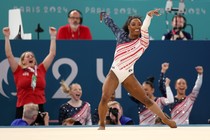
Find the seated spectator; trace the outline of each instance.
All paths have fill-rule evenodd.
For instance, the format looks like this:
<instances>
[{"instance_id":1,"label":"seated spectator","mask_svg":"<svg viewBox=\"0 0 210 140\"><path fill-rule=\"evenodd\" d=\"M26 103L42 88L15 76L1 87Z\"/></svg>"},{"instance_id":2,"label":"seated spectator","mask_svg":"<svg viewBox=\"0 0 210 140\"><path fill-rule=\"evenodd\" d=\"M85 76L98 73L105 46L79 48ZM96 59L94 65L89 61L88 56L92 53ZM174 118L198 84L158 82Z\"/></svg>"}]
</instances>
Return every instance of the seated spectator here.
<instances>
[{"instance_id":1,"label":"seated spectator","mask_svg":"<svg viewBox=\"0 0 210 140\"><path fill-rule=\"evenodd\" d=\"M78 83L74 83L69 86L69 88L62 80L61 84L63 92L69 94L71 98L68 102L61 105L59 111L59 124L63 124L63 121L68 118L71 118L75 120L80 122L83 125L92 125L91 115L91 111L90 104L87 102L81 100L82 93L82 89L81 87Z\"/></svg>"},{"instance_id":2,"label":"seated spectator","mask_svg":"<svg viewBox=\"0 0 210 140\"><path fill-rule=\"evenodd\" d=\"M11 124L11 126L27 126L35 124L35 122L37 118L39 111L38 104L28 103L29 104L25 104L23 108L23 115L21 119L15 119ZM49 116L47 112L43 112L45 113L45 116L42 117L44 121L44 125L46 125L46 127L49 123Z\"/></svg>"},{"instance_id":3,"label":"seated spectator","mask_svg":"<svg viewBox=\"0 0 210 140\"><path fill-rule=\"evenodd\" d=\"M123 115L123 109L119 102L115 101L109 101L108 103L108 107L109 111L107 112L106 119L106 124L121 125L133 125L134 123L132 119Z\"/></svg>"},{"instance_id":4,"label":"seated spectator","mask_svg":"<svg viewBox=\"0 0 210 140\"><path fill-rule=\"evenodd\" d=\"M79 10L73 9L68 12L68 23L70 23L64 26L61 26L58 31L57 38L57 39L62 40L92 40L92 36L89 27L82 25L83 19L82 14Z\"/></svg>"},{"instance_id":5,"label":"seated spectator","mask_svg":"<svg viewBox=\"0 0 210 140\"><path fill-rule=\"evenodd\" d=\"M186 22L187 22L185 17L181 15L175 15L172 19L172 24L171 24L173 29L171 30L167 33L163 35L162 40L191 40L192 38L192 37L188 32L184 31L184 30L186 26Z\"/></svg>"}]
</instances>

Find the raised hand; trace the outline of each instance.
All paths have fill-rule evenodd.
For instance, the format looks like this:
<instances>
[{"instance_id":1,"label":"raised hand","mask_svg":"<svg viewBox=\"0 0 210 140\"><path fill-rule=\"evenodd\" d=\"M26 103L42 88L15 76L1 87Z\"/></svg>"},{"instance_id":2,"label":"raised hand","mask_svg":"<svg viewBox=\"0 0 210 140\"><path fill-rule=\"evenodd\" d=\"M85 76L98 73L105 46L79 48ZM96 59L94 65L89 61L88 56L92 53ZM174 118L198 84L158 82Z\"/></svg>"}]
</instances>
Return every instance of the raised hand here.
<instances>
[{"instance_id":1,"label":"raised hand","mask_svg":"<svg viewBox=\"0 0 210 140\"><path fill-rule=\"evenodd\" d=\"M5 37L9 37L10 35L10 31L9 27L4 27L2 31Z\"/></svg>"},{"instance_id":2,"label":"raised hand","mask_svg":"<svg viewBox=\"0 0 210 140\"><path fill-rule=\"evenodd\" d=\"M162 67L161 72L164 73L168 70L169 66L169 63L166 62L162 64L161 67Z\"/></svg>"},{"instance_id":3,"label":"raised hand","mask_svg":"<svg viewBox=\"0 0 210 140\"><path fill-rule=\"evenodd\" d=\"M103 18L103 16L107 15L106 14L106 12L100 12L100 21L102 24Z\"/></svg>"},{"instance_id":4,"label":"raised hand","mask_svg":"<svg viewBox=\"0 0 210 140\"><path fill-rule=\"evenodd\" d=\"M166 78L165 86L168 87L170 84L170 79L168 78Z\"/></svg>"},{"instance_id":5,"label":"raised hand","mask_svg":"<svg viewBox=\"0 0 210 140\"><path fill-rule=\"evenodd\" d=\"M152 10L146 13L151 17L153 17L153 15L160 16L162 14L159 13L160 9L154 9L156 10Z\"/></svg>"},{"instance_id":6,"label":"raised hand","mask_svg":"<svg viewBox=\"0 0 210 140\"><path fill-rule=\"evenodd\" d=\"M52 27L49 27L49 30L50 36L56 36L57 33L56 28Z\"/></svg>"},{"instance_id":7,"label":"raised hand","mask_svg":"<svg viewBox=\"0 0 210 140\"><path fill-rule=\"evenodd\" d=\"M203 67L201 66L196 66L195 68L198 73L199 74L203 74Z\"/></svg>"}]
</instances>

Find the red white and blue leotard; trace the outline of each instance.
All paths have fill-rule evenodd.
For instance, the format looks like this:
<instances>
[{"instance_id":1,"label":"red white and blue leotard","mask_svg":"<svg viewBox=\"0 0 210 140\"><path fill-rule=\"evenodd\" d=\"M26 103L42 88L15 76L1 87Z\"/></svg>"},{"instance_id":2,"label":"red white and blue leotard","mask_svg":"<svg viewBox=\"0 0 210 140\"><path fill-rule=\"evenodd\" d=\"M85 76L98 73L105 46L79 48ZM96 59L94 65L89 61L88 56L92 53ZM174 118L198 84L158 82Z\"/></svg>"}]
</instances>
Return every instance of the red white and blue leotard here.
<instances>
[{"instance_id":1,"label":"red white and blue leotard","mask_svg":"<svg viewBox=\"0 0 210 140\"><path fill-rule=\"evenodd\" d=\"M128 76L134 72L134 65L135 63L141 56L148 47L149 45L149 39L148 28L150 24L151 20L151 17L147 15L145 19L141 28L141 37L136 39L137 40L131 40L128 36L128 35L124 30L120 28L115 24L114 23L112 19L104 13L102 16L106 25L111 28L111 29L115 35L117 40L117 46L115 50L114 60L112 64L111 69L115 74L118 77L119 83L122 83Z\"/></svg>"}]
</instances>

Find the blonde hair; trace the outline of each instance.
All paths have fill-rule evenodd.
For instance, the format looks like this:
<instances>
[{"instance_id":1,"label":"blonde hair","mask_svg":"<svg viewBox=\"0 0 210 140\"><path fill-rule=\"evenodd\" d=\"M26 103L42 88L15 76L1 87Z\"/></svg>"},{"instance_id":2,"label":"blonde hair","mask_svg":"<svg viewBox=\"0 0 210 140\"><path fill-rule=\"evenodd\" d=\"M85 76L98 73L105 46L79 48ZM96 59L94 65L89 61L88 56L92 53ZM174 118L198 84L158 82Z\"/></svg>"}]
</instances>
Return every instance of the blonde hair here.
<instances>
[{"instance_id":1,"label":"blonde hair","mask_svg":"<svg viewBox=\"0 0 210 140\"><path fill-rule=\"evenodd\" d=\"M69 93L72 88L73 85L77 85L81 86L81 85L77 83L73 83L69 86L66 84L64 80L61 80L60 85L61 83L61 88L64 93Z\"/></svg>"},{"instance_id":2,"label":"blonde hair","mask_svg":"<svg viewBox=\"0 0 210 140\"><path fill-rule=\"evenodd\" d=\"M70 89L67 84L66 84L64 80L63 80L59 83L61 84L61 88L64 93L69 93Z\"/></svg>"},{"instance_id":3,"label":"blonde hair","mask_svg":"<svg viewBox=\"0 0 210 140\"><path fill-rule=\"evenodd\" d=\"M111 106L118 105L120 109L121 110L117 110L122 113L120 114L123 114L123 109L120 103L116 101L109 101L107 104L109 110L111 107Z\"/></svg>"},{"instance_id":4,"label":"blonde hair","mask_svg":"<svg viewBox=\"0 0 210 140\"><path fill-rule=\"evenodd\" d=\"M38 111L39 109L38 104L30 103L26 104L25 104L23 108L24 108L23 111L23 116L24 118L33 119L33 116L37 116L38 115Z\"/></svg>"},{"instance_id":5,"label":"blonde hair","mask_svg":"<svg viewBox=\"0 0 210 140\"><path fill-rule=\"evenodd\" d=\"M109 101L107 105L108 107L109 108L114 105L119 105L120 108L122 108L122 107L119 102L115 101Z\"/></svg>"},{"instance_id":6,"label":"blonde hair","mask_svg":"<svg viewBox=\"0 0 210 140\"><path fill-rule=\"evenodd\" d=\"M20 57L19 64L23 69L24 67L23 61L24 59L26 54L28 53L32 53L34 57L35 58L35 56L33 52L29 51L26 51L22 53ZM35 65L37 65L37 63L36 58L35 61Z\"/></svg>"}]
</instances>

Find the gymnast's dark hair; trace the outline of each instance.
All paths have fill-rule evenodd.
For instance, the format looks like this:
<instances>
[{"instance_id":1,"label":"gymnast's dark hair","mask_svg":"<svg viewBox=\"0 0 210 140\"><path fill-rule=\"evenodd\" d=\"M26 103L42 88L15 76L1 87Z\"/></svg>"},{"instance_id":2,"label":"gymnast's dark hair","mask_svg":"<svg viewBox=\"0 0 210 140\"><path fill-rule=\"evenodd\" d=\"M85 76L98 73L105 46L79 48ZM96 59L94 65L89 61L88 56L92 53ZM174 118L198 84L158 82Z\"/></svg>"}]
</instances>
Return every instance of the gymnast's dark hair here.
<instances>
[{"instance_id":1,"label":"gymnast's dark hair","mask_svg":"<svg viewBox=\"0 0 210 140\"><path fill-rule=\"evenodd\" d=\"M129 16L124 25L123 28L124 31L128 33L126 34L129 34L128 25L130 24L131 20L135 19L139 19L142 23L142 18L139 16Z\"/></svg>"},{"instance_id":2,"label":"gymnast's dark hair","mask_svg":"<svg viewBox=\"0 0 210 140\"><path fill-rule=\"evenodd\" d=\"M144 83L150 85L153 89L154 87L154 82L155 78L152 76L150 77L148 77Z\"/></svg>"}]
</instances>

